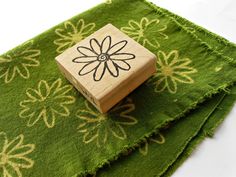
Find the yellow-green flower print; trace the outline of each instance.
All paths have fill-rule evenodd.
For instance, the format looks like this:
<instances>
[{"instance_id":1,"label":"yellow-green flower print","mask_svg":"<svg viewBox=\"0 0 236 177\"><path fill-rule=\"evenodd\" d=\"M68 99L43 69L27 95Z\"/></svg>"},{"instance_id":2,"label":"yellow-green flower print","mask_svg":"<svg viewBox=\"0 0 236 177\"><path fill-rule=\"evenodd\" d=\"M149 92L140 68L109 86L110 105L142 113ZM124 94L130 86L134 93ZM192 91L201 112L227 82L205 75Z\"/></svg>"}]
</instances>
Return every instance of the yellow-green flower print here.
<instances>
[{"instance_id":1,"label":"yellow-green flower print","mask_svg":"<svg viewBox=\"0 0 236 177\"><path fill-rule=\"evenodd\" d=\"M141 44L146 47L150 46L155 48L159 48L160 46L159 40L168 39L168 36L164 33L167 28L167 26L165 25L160 25L160 21L158 19L154 19L150 20L148 18L144 17L140 20L140 22L132 20L131 20L128 22L129 26L127 27L122 27L121 30L122 31Z\"/></svg>"},{"instance_id":2,"label":"yellow-green flower print","mask_svg":"<svg viewBox=\"0 0 236 177\"><path fill-rule=\"evenodd\" d=\"M3 79L5 83L9 83L14 80L17 76L19 76L25 79L27 79L30 77L30 73L29 68L34 67L36 67L40 65L38 58L40 54L40 50L32 48L33 42L34 41L30 41L23 44L23 46L18 50L13 52L9 52L8 54L1 56L0 57L0 78L4 78Z\"/></svg>"},{"instance_id":3,"label":"yellow-green flower print","mask_svg":"<svg viewBox=\"0 0 236 177\"><path fill-rule=\"evenodd\" d=\"M130 98L127 98L114 107L109 113L104 114L100 113L91 106L90 105L86 100L85 103L85 109L79 109L76 116L81 120L81 122L78 127L78 131L83 134L83 142L87 144L92 142L95 141L98 147L102 144L105 144L109 138L116 138L122 140L126 139L127 137L124 127L128 127L136 124L137 123L137 119L131 115L133 110L135 110L135 106Z\"/></svg>"},{"instance_id":4,"label":"yellow-green flower print","mask_svg":"<svg viewBox=\"0 0 236 177\"><path fill-rule=\"evenodd\" d=\"M55 43L58 47L56 52L61 53L65 51L66 49L71 47L86 37L93 32L93 30L95 27L95 23L88 23L87 25L83 19L79 19L75 24L70 21L66 21L64 24L64 27L56 29L55 32L59 37L59 38L54 41L54 45Z\"/></svg>"},{"instance_id":5,"label":"yellow-green flower print","mask_svg":"<svg viewBox=\"0 0 236 177\"><path fill-rule=\"evenodd\" d=\"M112 0L105 0L105 3L108 4L112 4Z\"/></svg>"},{"instance_id":6,"label":"yellow-green flower print","mask_svg":"<svg viewBox=\"0 0 236 177\"><path fill-rule=\"evenodd\" d=\"M20 135L16 137L12 140L8 140L6 133L2 132L0 132L0 176L5 177L21 177L23 176L21 170L24 169L28 169L33 167L34 163L35 162L28 157L27 157L30 153L34 151L36 145L32 144L25 144L23 143L24 139L24 135Z\"/></svg>"},{"instance_id":7,"label":"yellow-green flower print","mask_svg":"<svg viewBox=\"0 0 236 177\"><path fill-rule=\"evenodd\" d=\"M188 65L190 65L192 61L188 58L179 58L179 53L176 49L167 54L162 51L159 51L157 55L157 62L156 60L157 71L152 78L147 81L155 86L155 92L161 92L167 89L169 92L173 94L177 92L178 85L177 84L179 83L190 84L194 83L194 80L189 76L192 74L197 72L197 70L190 66Z\"/></svg>"},{"instance_id":8,"label":"yellow-green flower print","mask_svg":"<svg viewBox=\"0 0 236 177\"><path fill-rule=\"evenodd\" d=\"M61 117L67 117L71 114L67 106L75 102L75 98L69 94L73 87L70 85L64 85L63 87L61 79L58 79L51 84L50 83L49 85L47 81L43 80L40 81L36 89L30 88L29 87L26 91L27 99L23 101L19 102L22 109L19 115L22 118L28 119L27 124L27 126L31 127L35 125L39 121L43 120L45 124L48 128L53 128L56 122L56 118Z\"/></svg>"},{"instance_id":9,"label":"yellow-green flower print","mask_svg":"<svg viewBox=\"0 0 236 177\"><path fill-rule=\"evenodd\" d=\"M161 133L157 133L159 134L153 136L153 137L148 140L145 141L142 146L139 147L139 151L143 156L144 154L144 156L148 154L148 149L149 143L151 143L164 144L165 142L165 138Z\"/></svg>"}]
</instances>

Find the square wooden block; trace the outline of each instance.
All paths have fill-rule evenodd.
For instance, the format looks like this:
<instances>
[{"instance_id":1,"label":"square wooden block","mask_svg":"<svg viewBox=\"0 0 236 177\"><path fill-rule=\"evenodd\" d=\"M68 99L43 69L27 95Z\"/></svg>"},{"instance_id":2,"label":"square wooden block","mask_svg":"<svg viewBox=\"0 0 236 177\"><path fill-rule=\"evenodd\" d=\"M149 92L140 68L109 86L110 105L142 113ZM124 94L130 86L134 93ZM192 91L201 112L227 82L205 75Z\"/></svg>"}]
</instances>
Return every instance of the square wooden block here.
<instances>
[{"instance_id":1,"label":"square wooden block","mask_svg":"<svg viewBox=\"0 0 236 177\"><path fill-rule=\"evenodd\" d=\"M108 24L74 46L68 49L56 58L57 63L60 69L68 80L102 113L106 112L131 92L146 80L154 73L156 72L156 56L137 42L130 38L112 25Z\"/></svg>"}]
</instances>

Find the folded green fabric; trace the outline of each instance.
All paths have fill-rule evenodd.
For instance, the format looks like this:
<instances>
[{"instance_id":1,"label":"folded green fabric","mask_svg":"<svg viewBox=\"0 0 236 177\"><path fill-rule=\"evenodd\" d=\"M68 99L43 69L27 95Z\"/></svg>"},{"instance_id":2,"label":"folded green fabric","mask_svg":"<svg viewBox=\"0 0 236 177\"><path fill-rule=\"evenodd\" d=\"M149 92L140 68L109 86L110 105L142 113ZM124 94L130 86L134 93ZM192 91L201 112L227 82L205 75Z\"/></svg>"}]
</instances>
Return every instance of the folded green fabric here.
<instances>
[{"instance_id":1,"label":"folded green fabric","mask_svg":"<svg viewBox=\"0 0 236 177\"><path fill-rule=\"evenodd\" d=\"M0 56L0 172L1 176L80 176L97 173L98 176L169 176L188 156L196 145L205 137L213 134L215 129L222 121L232 106L236 98L234 83L236 79L235 59L236 54L235 45L226 40L199 27L186 20L143 0L113 0L100 5L58 25L8 52ZM72 86L60 73L55 62L55 57L107 23L111 23L157 55L157 73L106 114L101 114L92 107ZM97 170L107 164L111 164L99 170Z\"/></svg>"}]
</instances>

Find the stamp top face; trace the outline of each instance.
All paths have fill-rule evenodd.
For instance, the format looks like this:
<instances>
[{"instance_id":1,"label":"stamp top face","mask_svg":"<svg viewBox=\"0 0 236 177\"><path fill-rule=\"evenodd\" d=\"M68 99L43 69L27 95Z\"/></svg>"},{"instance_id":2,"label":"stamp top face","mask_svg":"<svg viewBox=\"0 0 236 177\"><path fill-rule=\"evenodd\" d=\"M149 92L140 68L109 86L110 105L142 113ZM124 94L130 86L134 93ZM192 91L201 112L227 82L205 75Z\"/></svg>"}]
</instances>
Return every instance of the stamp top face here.
<instances>
[{"instance_id":1,"label":"stamp top face","mask_svg":"<svg viewBox=\"0 0 236 177\"><path fill-rule=\"evenodd\" d=\"M79 84L89 92L95 99L99 100L106 96L110 92L115 88L119 87L126 80L132 78L132 75L138 70L144 67L146 63L155 58L154 54L153 54L135 41L123 33L111 24L109 24L94 33L74 46L68 49L63 53L56 58L56 59L64 69L70 72L73 81L77 83L74 84Z\"/></svg>"}]
</instances>

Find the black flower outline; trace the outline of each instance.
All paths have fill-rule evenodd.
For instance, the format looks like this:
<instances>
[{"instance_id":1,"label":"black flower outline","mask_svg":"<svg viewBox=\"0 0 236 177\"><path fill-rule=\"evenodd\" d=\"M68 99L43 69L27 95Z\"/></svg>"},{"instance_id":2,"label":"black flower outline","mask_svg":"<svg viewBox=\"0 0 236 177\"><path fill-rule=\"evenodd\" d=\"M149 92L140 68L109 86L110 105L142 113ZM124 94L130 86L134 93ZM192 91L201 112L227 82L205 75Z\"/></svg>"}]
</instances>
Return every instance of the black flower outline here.
<instances>
[{"instance_id":1,"label":"black flower outline","mask_svg":"<svg viewBox=\"0 0 236 177\"><path fill-rule=\"evenodd\" d=\"M111 36L106 36L100 44L97 39L93 38L89 40L90 48L83 46L76 47L78 51L82 56L77 57L72 60L75 63L83 63L85 64L82 68L78 73L81 76L83 76L92 72L93 72L93 77L94 81L100 81L104 75L106 70L108 70L110 74L114 77L118 77L119 75L119 70L129 71L131 67L127 61L135 58L135 55L130 53L121 53L120 51L125 48L128 42L127 40L123 40L119 42L112 45L112 40Z\"/></svg>"}]
</instances>

